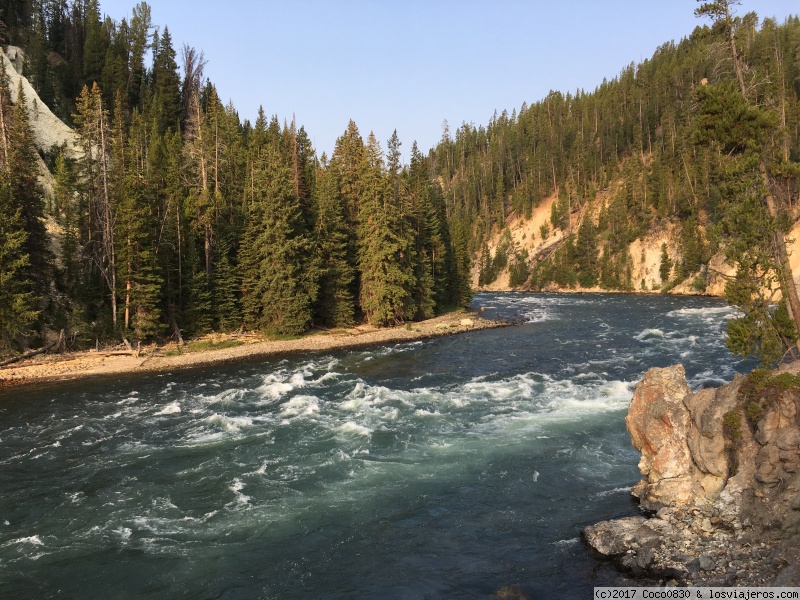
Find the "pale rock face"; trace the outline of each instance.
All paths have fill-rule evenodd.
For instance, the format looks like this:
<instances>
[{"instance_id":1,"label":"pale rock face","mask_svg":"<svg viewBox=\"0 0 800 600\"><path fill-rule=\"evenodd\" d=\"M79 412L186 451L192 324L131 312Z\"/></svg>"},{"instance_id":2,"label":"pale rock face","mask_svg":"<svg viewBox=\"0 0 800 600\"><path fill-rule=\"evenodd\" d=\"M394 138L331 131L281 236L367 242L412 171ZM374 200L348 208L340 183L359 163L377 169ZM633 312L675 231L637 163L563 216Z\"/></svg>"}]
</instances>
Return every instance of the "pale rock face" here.
<instances>
[{"instance_id":1,"label":"pale rock face","mask_svg":"<svg viewBox=\"0 0 800 600\"><path fill-rule=\"evenodd\" d=\"M797 408L793 399L787 397L784 393L779 400L776 409L766 413L758 425L758 430L756 434L756 440L762 445L771 443L788 428L792 427L796 424L797 412Z\"/></svg>"},{"instance_id":2,"label":"pale rock face","mask_svg":"<svg viewBox=\"0 0 800 600\"><path fill-rule=\"evenodd\" d=\"M80 153L77 135L65 124L56 117L40 98L26 78L21 76L18 67L25 62L21 50L10 45L4 52L0 49L0 59L4 62L9 81L11 99L16 102L18 87L21 83L25 96L29 122L37 148L44 151L51 151L53 147L58 147L64 145L74 158Z\"/></svg>"},{"instance_id":3,"label":"pale rock face","mask_svg":"<svg viewBox=\"0 0 800 600\"><path fill-rule=\"evenodd\" d=\"M691 424L690 415L683 403L684 398L691 393L685 379L685 369L680 365L663 369L651 369L637 386L626 419L626 424L634 445L642 454L639 467L647 482L640 493L640 500L645 508L657 510L663 506L686 504L694 495L692 476L693 465L687 441Z\"/></svg>"},{"instance_id":4,"label":"pale rock face","mask_svg":"<svg viewBox=\"0 0 800 600\"><path fill-rule=\"evenodd\" d=\"M688 433L688 445L695 464L701 472L719 477L727 477L728 465L725 456L725 442L722 426L724 412L713 404L716 397L715 390L707 389L699 392L693 396L687 395L685 404L691 415L694 426Z\"/></svg>"},{"instance_id":5,"label":"pale rock face","mask_svg":"<svg viewBox=\"0 0 800 600\"><path fill-rule=\"evenodd\" d=\"M626 418L626 424L634 446L643 453L639 465L641 471L652 482L662 478L672 478L687 474L685 467L688 450L684 445L673 443L676 435L685 434L688 426L688 416L682 404L683 398L691 392L685 381L685 371L681 365L665 369L653 369L647 372L642 381L638 384Z\"/></svg>"},{"instance_id":6,"label":"pale rock face","mask_svg":"<svg viewBox=\"0 0 800 600\"><path fill-rule=\"evenodd\" d=\"M767 397L761 418L754 425L745 418L744 400L739 397L742 376L716 390L708 389L693 393L686 383L682 365L648 371L636 388L625 420L634 446L642 453L639 466L644 478L631 489L645 510L657 512L657 518L632 517L590 525L582 533L582 539L595 551L633 573L675 577L687 581L728 581L732 575L738 581L751 582L768 570L773 574L788 564L780 576L800 582L800 461L800 391L790 388L775 398ZM764 552L752 554L750 549L767 539L788 559L764 560ZM728 566L732 559L744 563L731 555L747 557L748 568L734 573ZM739 419L739 432L734 436L724 430L732 415ZM729 554L727 560L716 561L720 552ZM800 364L788 368L800 374Z\"/></svg>"},{"instance_id":7,"label":"pale rock face","mask_svg":"<svg viewBox=\"0 0 800 600\"><path fill-rule=\"evenodd\" d=\"M642 454L639 466L644 478L633 489L645 509L656 511L663 507L686 507L714 511L722 521L732 525L745 521L771 522L787 502L784 491L786 487L800 482L800 423L798 419L800 398L795 390L784 391L771 405L767 405L758 423L752 426L745 418L738 394L743 378L739 376L732 382L716 390L706 389L693 394L686 384L684 367L679 365L663 369L650 369L636 387L626 420L633 444ZM726 439L724 429L725 416L733 411L740 415L740 438L734 443ZM752 498L766 498L765 502L775 502L768 511Z\"/></svg>"}]
</instances>

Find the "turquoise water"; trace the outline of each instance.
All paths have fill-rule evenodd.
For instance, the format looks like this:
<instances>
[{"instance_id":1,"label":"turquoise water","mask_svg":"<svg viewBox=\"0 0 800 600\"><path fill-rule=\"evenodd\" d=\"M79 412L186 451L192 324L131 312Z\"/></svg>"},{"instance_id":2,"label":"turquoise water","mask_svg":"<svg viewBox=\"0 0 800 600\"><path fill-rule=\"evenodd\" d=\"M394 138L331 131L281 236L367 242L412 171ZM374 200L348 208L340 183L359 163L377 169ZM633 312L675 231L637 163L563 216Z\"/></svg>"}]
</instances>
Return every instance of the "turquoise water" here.
<instances>
[{"instance_id":1,"label":"turquoise water","mask_svg":"<svg viewBox=\"0 0 800 600\"><path fill-rule=\"evenodd\" d=\"M718 385L744 367L725 350L722 332L734 310L714 299L607 295L479 294L474 303L486 317L519 319L521 325L435 340L365 350L312 355L189 372L89 381L0 393L0 598L485 598L505 586L515 586L532 597L586 598L592 586L618 582L619 575L595 562L577 540L581 527L598 520L637 512L627 493L640 474L623 420L635 382L647 368L684 362L692 387Z\"/></svg>"}]
</instances>

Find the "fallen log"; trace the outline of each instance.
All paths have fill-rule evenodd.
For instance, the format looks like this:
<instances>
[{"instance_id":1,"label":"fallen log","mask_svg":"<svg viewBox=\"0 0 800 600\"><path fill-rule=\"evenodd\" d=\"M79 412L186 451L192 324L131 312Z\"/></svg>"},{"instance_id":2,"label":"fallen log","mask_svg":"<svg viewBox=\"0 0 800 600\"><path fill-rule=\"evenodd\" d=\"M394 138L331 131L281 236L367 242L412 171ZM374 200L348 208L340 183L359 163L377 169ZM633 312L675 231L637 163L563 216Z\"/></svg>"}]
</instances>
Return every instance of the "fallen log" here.
<instances>
[{"instance_id":1,"label":"fallen log","mask_svg":"<svg viewBox=\"0 0 800 600\"><path fill-rule=\"evenodd\" d=\"M64 336L64 330L62 329L57 340L38 349L30 351L16 357L13 357L0 362L0 367L3 367L7 365L22 361L37 355L45 353L54 347L59 349L62 344Z\"/></svg>"}]
</instances>

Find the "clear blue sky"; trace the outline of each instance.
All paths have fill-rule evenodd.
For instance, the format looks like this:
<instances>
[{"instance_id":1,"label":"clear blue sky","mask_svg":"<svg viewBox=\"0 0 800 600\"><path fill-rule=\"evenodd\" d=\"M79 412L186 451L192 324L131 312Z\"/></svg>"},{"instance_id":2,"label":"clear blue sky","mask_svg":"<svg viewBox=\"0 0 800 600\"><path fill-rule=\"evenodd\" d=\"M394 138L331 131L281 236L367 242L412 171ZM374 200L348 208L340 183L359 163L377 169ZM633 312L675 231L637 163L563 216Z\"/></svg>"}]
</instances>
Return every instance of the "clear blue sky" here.
<instances>
[{"instance_id":1,"label":"clear blue sky","mask_svg":"<svg viewBox=\"0 0 800 600\"><path fill-rule=\"evenodd\" d=\"M319 154L330 151L352 117L364 137L373 130L383 146L395 128L406 160L414 139L424 153L440 139L445 119L453 130L463 123L486 124L495 110L509 110L541 100L550 91L593 90L605 78L611 79L627 64L648 58L663 42L688 36L701 21L693 16L696 0L371 0L282 0L150 0L154 25L169 27L177 54L185 43L204 51L207 61L206 74L216 86L224 102L231 98L242 119L254 120L260 105L283 121L295 114L299 125L304 125ZM743 0L739 15L751 11L783 21L787 15L800 13L800 0ZM101 10L116 21L128 16L138 0L101 0Z\"/></svg>"}]
</instances>

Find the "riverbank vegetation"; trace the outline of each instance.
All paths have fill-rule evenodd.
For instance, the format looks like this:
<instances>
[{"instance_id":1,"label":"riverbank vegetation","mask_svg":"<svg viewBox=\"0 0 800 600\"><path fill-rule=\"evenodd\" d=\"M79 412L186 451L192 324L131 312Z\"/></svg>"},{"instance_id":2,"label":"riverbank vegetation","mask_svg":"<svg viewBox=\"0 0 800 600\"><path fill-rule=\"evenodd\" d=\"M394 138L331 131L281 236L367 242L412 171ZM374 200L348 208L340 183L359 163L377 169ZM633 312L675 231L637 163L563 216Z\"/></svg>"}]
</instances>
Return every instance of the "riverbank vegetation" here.
<instances>
[{"instance_id":1,"label":"riverbank vegetation","mask_svg":"<svg viewBox=\"0 0 800 600\"><path fill-rule=\"evenodd\" d=\"M674 231L674 247L662 247L659 272L662 291L689 280L693 291L704 291L713 255L723 251L738 273L729 281L726 297L745 312L730 325L729 346L736 354L759 354L769 363L793 350L800 309L783 236L797 219L800 194L800 19L794 16L781 23L751 13L736 14L736 0L698 3L699 24L687 39L662 44L651 58L628 66L592 91L553 92L538 102L495 114L486 125L445 126L440 144L426 153L413 144L404 160L396 133L384 147L350 121L330 156L318 156L304 127L261 111L254 123L240 119L233 103L223 104L213 83L204 77L204 54L189 45L175 51L168 27L156 27L143 1L123 20L101 19L99 0L3 0L0 5L5 43L25 47L25 74L40 99L77 132L77 143L38 149L53 176L47 190L40 188L28 114L0 71L0 208L4 216L0 238L0 343L6 353L37 344L45 333L65 330L66 345L77 349L103 340L140 342L246 328L293 336L314 327L344 327L363 322L383 326L424 319L470 300L471 262L476 261L479 284L489 283L507 268L512 285L534 290L549 286L635 290L630 243L658 231ZM550 219L531 235L556 240L535 254L502 233L511 217L522 218L553 197ZM486 240L500 232L501 243L492 254Z\"/></svg>"},{"instance_id":2,"label":"riverbank vegetation","mask_svg":"<svg viewBox=\"0 0 800 600\"><path fill-rule=\"evenodd\" d=\"M441 188L433 182L428 161L413 144L407 166L401 163L401 141L394 135L385 153L373 135L364 137L351 121L331 156L317 156L303 127L260 112L254 124L240 119L233 104L223 105L212 82L205 78L203 53L188 46L176 52L167 27L154 27L147 3L138 3L127 20L101 20L98 0L0 2L6 42L26 48L25 72L40 97L78 132L78 147L45 148L40 152L55 174L52 189L46 192L37 181L36 159L24 98L12 103L8 76L0 71L0 100L3 153L0 157L0 208L4 217L0 234L0 341L7 352L33 342L41 332L65 330L68 345L77 348L122 338L135 342L247 328L280 335L296 335L314 327L346 327L362 321L383 326L429 318L453 305L462 306L469 302L467 232L448 220ZM44 231L45 218L51 226L53 245ZM144 63L148 48L152 51L152 65Z\"/></svg>"}]
</instances>

